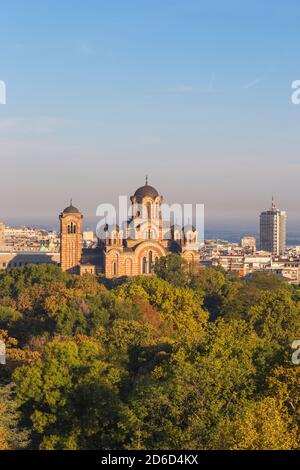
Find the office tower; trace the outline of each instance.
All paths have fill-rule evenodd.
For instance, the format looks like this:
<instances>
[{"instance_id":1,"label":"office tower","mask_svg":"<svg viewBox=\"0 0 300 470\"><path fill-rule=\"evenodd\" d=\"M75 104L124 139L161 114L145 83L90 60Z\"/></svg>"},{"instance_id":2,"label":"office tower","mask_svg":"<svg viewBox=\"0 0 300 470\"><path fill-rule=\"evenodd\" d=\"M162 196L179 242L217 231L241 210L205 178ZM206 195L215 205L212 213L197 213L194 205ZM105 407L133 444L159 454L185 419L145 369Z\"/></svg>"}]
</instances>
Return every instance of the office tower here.
<instances>
[{"instance_id":1,"label":"office tower","mask_svg":"<svg viewBox=\"0 0 300 470\"><path fill-rule=\"evenodd\" d=\"M279 255L284 253L286 249L286 212L278 210L275 205L274 197L272 197L272 204L271 209L265 211L260 214L260 249L265 251L269 251L275 255Z\"/></svg>"}]
</instances>

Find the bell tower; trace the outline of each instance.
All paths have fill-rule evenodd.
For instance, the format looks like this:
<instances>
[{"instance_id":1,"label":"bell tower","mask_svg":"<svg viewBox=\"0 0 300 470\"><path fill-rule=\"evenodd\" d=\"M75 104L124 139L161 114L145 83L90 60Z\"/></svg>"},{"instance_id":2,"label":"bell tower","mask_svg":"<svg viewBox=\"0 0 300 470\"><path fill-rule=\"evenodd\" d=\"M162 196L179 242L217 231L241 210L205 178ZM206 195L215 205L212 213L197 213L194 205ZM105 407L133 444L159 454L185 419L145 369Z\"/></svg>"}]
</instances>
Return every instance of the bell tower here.
<instances>
[{"instance_id":1,"label":"bell tower","mask_svg":"<svg viewBox=\"0 0 300 470\"><path fill-rule=\"evenodd\" d=\"M60 265L62 270L74 274L79 273L79 269L82 252L82 224L83 216L78 209L74 207L71 199L70 205L59 215L60 223Z\"/></svg>"}]
</instances>

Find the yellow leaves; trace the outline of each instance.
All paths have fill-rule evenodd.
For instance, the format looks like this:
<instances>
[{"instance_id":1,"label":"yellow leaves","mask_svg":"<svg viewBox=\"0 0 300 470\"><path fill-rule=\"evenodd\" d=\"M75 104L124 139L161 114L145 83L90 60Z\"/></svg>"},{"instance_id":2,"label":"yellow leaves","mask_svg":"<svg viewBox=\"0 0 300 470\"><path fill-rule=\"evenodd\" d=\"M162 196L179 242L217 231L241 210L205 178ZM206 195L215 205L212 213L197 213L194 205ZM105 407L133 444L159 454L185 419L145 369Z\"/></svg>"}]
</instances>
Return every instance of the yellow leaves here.
<instances>
[{"instance_id":1,"label":"yellow leaves","mask_svg":"<svg viewBox=\"0 0 300 470\"><path fill-rule=\"evenodd\" d=\"M82 297L82 291L79 289L69 289L62 285L52 286L51 290L45 296L43 300L43 308L47 313L50 317L54 317L56 314L58 309L67 304L68 300L79 299Z\"/></svg>"},{"instance_id":2,"label":"yellow leaves","mask_svg":"<svg viewBox=\"0 0 300 470\"><path fill-rule=\"evenodd\" d=\"M17 348L18 340L9 336L7 330L0 330L0 339L4 341L6 346L6 357L7 367L10 369L14 369L14 368L23 364L30 363L36 361L42 355L38 352L25 349Z\"/></svg>"},{"instance_id":3,"label":"yellow leaves","mask_svg":"<svg viewBox=\"0 0 300 470\"><path fill-rule=\"evenodd\" d=\"M119 295L123 298L129 298L131 299L138 296L148 300L150 304L161 312L162 312L164 318L174 317L178 314L186 315L186 321L191 315L199 322L206 322L208 318L207 314L202 308L201 302L195 293L190 288L184 288L174 287L166 281L153 276L150 278L140 276L133 279L128 283L116 290L117 295Z\"/></svg>"},{"instance_id":4,"label":"yellow leaves","mask_svg":"<svg viewBox=\"0 0 300 470\"><path fill-rule=\"evenodd\" d=\"M34 311L45 312L50 317L54 317L56 314L58 309L65 305L70 301L84 299L88 295L93 295L100 294L105 291L104 287L99 285L95 280L91 281L89 277L82 280L76 280L71 286L67 286L62 282L52 282L45 285L33 285L28 287L20 292L17 299L17 308L22 312L30 312Z\"/></svg>"},{"instance_id":5,"label":"yellow leaves","mask_svg":"<svg viewBox=\"0 0 300 470\"><path fill-rule=\"evenodd\" d=\"M15 338L9 337L8 332L9 331L4 330L0 330L0 340L4 341L6 345L7 349L8 348L12 346L16 346L18 343L18 342Z\"/></svg>"},{"instance_id":6,"label":"yellow leaves","mask_svg":"<svg viewBox=\"0 0 300 470\"><path fill-rule=\"evenodd\" d=\"M150 299L147 293L144 288L133 280L132 281L121 286L115 290L116 293L119 298L124 300L125 299L131 298L132 299L136 297L138 298L142 298L146 300Z\"/></svg>"},{"instance_id":7,"label":"yellow leaves","mask_svg":"<svg viewBox=\"0 0 300 470\"><path fill-rule=\"evenodd\" d=\"M14 363L14 367L24 364L34 362L41 357L41 353L36 351L23 350L18 348L14 349L8 349L7 354L7 359L8 363Z\"/></svg>"},{"instance_id":8,"label":"yellow leaves","mask_svg":"<svg viewBox=\"0 0 300 470\"><path fill-rule=\"evenodd\" d=\"M38 433L43 433L45 427L56 422L56 418L54 414L38 411L40 410L35 410L30 417L34 427Z\"/></svg>"},{"instance_id":9,"label":"yellow leaves","mask_svg":"<svg viewBox=\"0 0 300 470\"><path fill-rule=\"evenodd\" d=\"M82 292L83 295L88 295L95 296L102 293L107 291L107 290L104 285L99 284L99 283L96 277L90 274L85 274L85 275L77 277L74 278L73 288Z\"/></svg>"},{"instance_id":10,"label":"yellow leaves","mask_svg":"<svg viewBox=\"0 0 300 470\"><path fill-rule=\"evenodd\" d=\"M291 419L285 407L275 398L268 397L257 403L253 403L244 410L233 422L233 442L230 449L237 450L288 450L296 447L296 436L295 429L292 425Z\"/></svg>"},{"instance_id":11,"label":"yellow leaves","mask_svg":"<svg viewBox=\"0 0 300 470\"><path fill-rule=\"evenodd\" d=\"M0 451L6 450L10 450L9 446L7 442L7 433L3 426L0 425Z\"/></svg>"},{"instance_id":12,"label":"yellow leaves","mask_svg":"<svg viewBox=\"0 0 300 470\"><path fill-rule=\"evenodd\" d=\"M42 300L44 293L45 289L43 286L39 285L33 285L21 291L18 296L17 301L17 306L18 310L22 312L26 312L30 311L34 308L36 304Z\"/></svg>"}]
</instances>

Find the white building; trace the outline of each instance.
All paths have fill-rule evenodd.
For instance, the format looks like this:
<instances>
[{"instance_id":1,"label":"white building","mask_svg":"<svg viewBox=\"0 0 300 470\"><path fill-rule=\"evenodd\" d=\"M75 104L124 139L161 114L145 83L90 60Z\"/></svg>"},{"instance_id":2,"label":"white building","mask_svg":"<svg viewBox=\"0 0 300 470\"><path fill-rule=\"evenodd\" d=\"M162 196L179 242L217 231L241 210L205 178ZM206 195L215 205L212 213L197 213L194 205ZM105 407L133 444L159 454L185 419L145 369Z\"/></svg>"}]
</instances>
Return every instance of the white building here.
<instances>
[{"instance_id":1,"label":"white building","mask_svg":"<svg viewBox=\"0 0 300 470\"><path fill-rule=\"evenodd\" d=\"M275 205L274 199L272 196L272 205L270 210L265 211L260 214L260 249L262 250L269 251L275 255L279 255L285 253L286 249L286 212L278 210Z\"/></svg>"}]
</instances>

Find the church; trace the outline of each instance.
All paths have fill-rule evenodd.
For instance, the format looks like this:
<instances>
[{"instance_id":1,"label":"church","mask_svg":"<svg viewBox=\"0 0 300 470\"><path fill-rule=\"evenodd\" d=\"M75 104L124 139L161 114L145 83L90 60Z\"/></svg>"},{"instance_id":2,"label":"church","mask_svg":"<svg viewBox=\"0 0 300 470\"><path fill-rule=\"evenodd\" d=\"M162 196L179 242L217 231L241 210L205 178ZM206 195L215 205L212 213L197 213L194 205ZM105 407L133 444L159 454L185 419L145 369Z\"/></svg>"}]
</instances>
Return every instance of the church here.
<instances>
[{"instance_id":1,"label":"church","mask_svg":"<svg viewBox=\"0 0 300 470\"><path fill-rule=\"evenodd\" d=\"M163 218L161 209L163 198L153 186L149 185L146 177L145 185L138 188L131 198L131 216L123 227L116 225L104 227L104 236L99 238L96 248L83 248L83 214L71 203L60 215L60 264L63 271L82 275L88 273L95 275L100 274L109 279L121 277L129 277L137 275L151 275L158 260L171 253L178 253L189 263L199 262L199 251L198 234L195 228L190 225L183 227L166 224Z\"/></svg>"}]
</instances>

